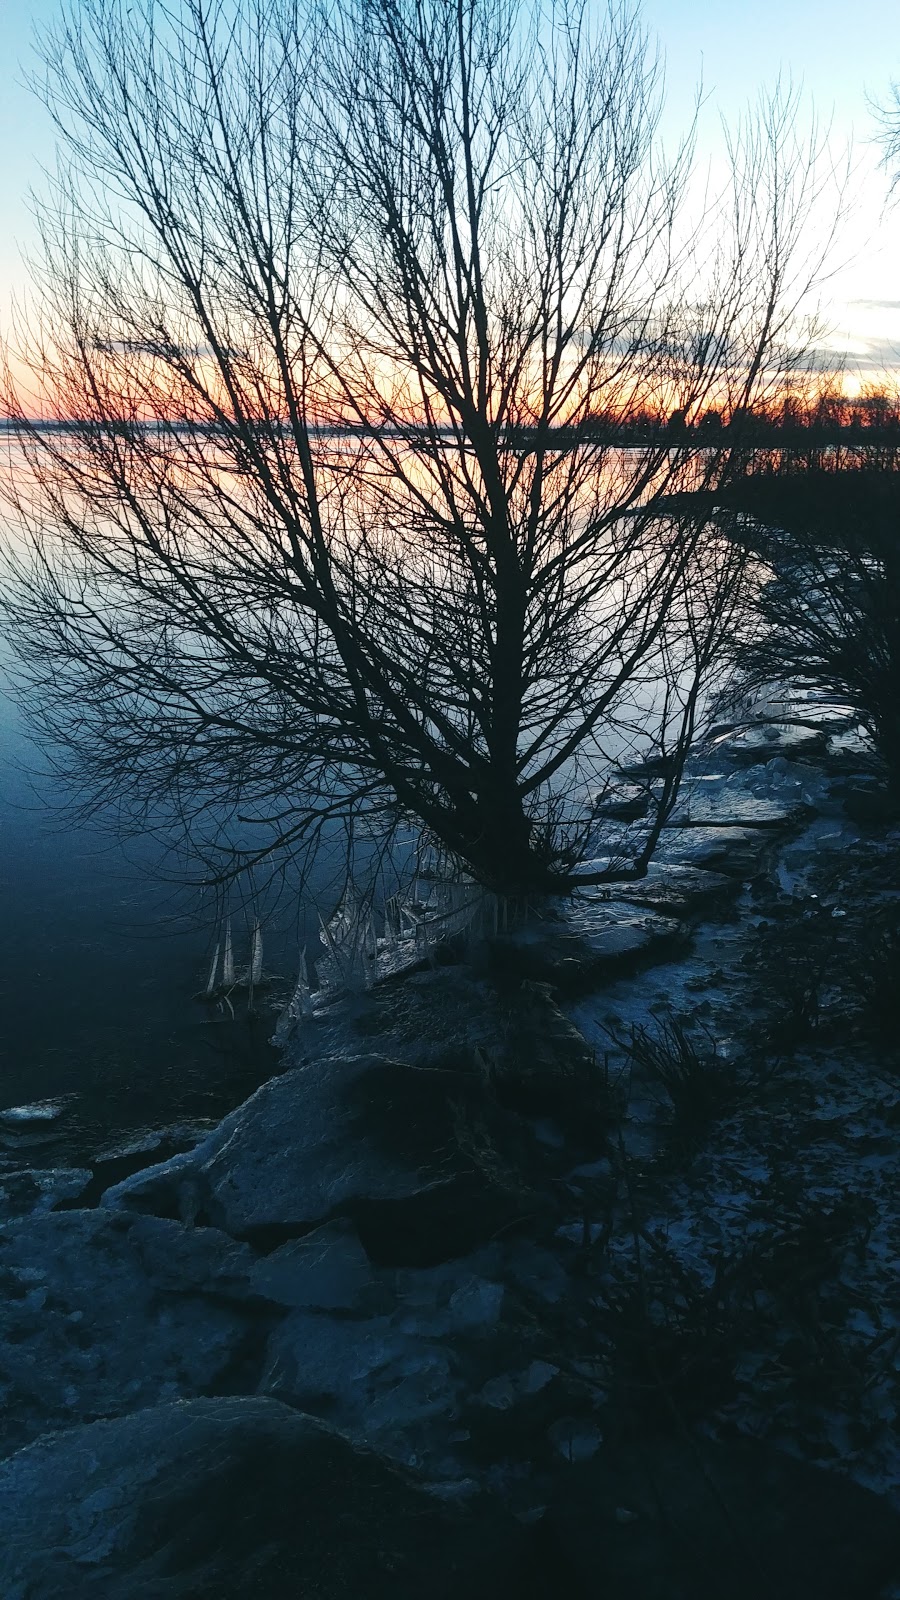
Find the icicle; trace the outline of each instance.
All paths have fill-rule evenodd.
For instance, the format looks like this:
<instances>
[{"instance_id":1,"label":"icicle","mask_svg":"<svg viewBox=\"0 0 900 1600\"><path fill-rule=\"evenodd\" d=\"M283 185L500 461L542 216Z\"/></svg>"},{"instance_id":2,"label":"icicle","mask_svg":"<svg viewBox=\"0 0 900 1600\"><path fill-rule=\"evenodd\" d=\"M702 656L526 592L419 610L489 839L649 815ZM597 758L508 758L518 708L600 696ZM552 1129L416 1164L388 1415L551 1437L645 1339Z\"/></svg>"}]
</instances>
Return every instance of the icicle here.
<instances>
[{"instance_id":1,"label":"icicle","mask_svg":"<svg viewBox=\"0 0 900 1600\"><path fill-rule=\"evenodd\" d=\"M313 1011L307 961L306 946L301 950L298 980L295 993L300 1015L306 1018L312 1017Z\"/></svg>"},{"instance_id":2,"label":"icicle","mask_svg":"<svg viewBox=\"0 0 900 1600\"><path fill-rule=\"evenodd\" d=\"M207 982L206 987L204 992L206 996L210 996L214 993L219 960L220 946L220 942L217 941L214 952Z\"/></svg>"},{"instance_id":3,"label":"icicle","mask_svg":"<svg viewBox=\"0 0 900 1600\"><path fill-rule=\"evenodd\" d=\"M311 997L305 945L300 956L298 979L292 996L280 1014L271 1042L277 1046L282 1046L287 1042L299 1020L311 1018L314 1014Z\"/></svg>"},{"instance_id":4,"label":"icicle","mask_svg":"<svg viewBox=\"0 0 900 1600\"><path fill-rule=\"evenodd\" d=\"M251 947L250 981L253 986L258 985L261 980L263 971L263 946L261 928L258 918L254 923Z\"/></svg>"},{"instance_id":5,"label":"icicle","mask_svg":"<svg viewBox=\"0 0 900 1600\"><path fill-rule=\"evenodd\" d=\"M233 987L235 980L235 974L232 944L231 920L229 917L226 922L226 928L222 978L223 985L227 988Z\"/></svg>"}]
</instances>

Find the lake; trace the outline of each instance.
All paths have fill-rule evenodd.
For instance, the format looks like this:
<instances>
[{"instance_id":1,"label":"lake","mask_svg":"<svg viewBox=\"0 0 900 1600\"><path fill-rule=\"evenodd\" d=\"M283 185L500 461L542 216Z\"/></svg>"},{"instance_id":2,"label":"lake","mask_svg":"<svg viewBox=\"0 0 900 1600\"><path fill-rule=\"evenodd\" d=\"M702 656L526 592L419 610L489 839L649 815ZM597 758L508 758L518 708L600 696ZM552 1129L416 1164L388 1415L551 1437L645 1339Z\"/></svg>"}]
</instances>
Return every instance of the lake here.
<instances>
[{"instance_id":1,"label":"lake","mask_svg":"<svg viewBox=\"0 0 900 1600\"><path fill-rule=\"evenodd\" d=\"M214 908L205 911L194 894L161 879L153 847L139 841L123 843L98 823L74 825L60 809L60 795L49 778L32 775L42 756L27 739L4 682L0 678L0 1109L50 1097L75 1096L55 1122L12 1129L0 1122L0 1148L19 1152L35 1140L34 1162L85 1155L116 1136L184 1118L219 1117L277 1068L277 1057L267 1042L273 1026L272 1012L249 1018L245 999L235 998L235 1017L193 999L204 982L216 933ZM293 977L301 940L309 937L310 907L287 896L265 928L265 967ZM234 919L236 959L244 957L250 930L239 912Z\"/></svg>"}]
</instances>

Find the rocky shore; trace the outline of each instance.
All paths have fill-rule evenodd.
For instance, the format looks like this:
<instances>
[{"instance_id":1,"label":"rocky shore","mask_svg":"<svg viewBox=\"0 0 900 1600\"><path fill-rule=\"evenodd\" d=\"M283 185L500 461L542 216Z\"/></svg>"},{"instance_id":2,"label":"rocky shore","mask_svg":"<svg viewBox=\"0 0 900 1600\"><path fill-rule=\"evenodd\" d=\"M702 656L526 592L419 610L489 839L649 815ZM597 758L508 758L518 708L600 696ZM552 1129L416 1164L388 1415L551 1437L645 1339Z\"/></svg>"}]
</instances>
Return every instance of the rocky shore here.
<instances>
[{"instance_id":1,"label":"rocky shore","mask_svg":"<svg viewBox=\"0 0 900 1600\"><path fill-rule=\"evenodd\" d=\"M900 1595L900 1184L900 1069L891 972L900 944L900 837L846 709L802 702L719 733L698 757L649 877L561 904L459 959L448 949L422 967L299 1018L282 1052L284 1070L186 1149L147 1148L143 1166L107 1186L109 1162L67 1171L8 1161L0 1176L0 1387L0 1592L6 1600L292 1597L595 1596L616 1600L887 1599ZM622 852L646 776L633 772L609 801L602 848Z\"/></svg>"}]
</instances>

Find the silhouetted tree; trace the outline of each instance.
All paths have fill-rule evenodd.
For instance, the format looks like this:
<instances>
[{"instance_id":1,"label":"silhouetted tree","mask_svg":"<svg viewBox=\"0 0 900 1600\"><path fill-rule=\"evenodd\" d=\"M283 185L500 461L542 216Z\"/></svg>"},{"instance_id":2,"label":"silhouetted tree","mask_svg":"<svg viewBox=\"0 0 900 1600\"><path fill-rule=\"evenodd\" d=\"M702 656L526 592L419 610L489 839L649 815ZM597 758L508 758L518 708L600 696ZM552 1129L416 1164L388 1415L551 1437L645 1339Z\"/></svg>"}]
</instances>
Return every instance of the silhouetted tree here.
<instances>
[{"instance_id":1,"label":"silhouetted tree","mask_svg":"<svg viewBox=\"0 0 900 1600\"><path fill-rule=\"evenodd\" d=\"M661 105L659 68L633 12L616 6L596 18L583 0L347 0L325 7L292 0L79 0L47 45L43 94L60 130L60 171L42 215L37 306L21 332L22 353L47 401L37 422L7 385L24 455L9 484L28 547L15 553L8 611L34 721L97 804L113 794L138 819L180 818L214 875L310 841L335 816L381 828L408 819L479 880L505 892L537 892L644 869L673 802L703 688L736 605L744 557L672 492L722 480L729 448L678 448L657 429L639 450L616 450L577 426L588 417L746 410L776 376L811 266L798 251L816 184L811 148L793 136L793 101L779 96L732 144L735 181L724 206L701 221L684 213L691 139L667 162L656 140ZM668 772L626 863L579 869L593 843L590 798L626 752L663 754ZM229 854L219 830L224 809L258 825L260 844Z\"/></svg>"}]
</instances>

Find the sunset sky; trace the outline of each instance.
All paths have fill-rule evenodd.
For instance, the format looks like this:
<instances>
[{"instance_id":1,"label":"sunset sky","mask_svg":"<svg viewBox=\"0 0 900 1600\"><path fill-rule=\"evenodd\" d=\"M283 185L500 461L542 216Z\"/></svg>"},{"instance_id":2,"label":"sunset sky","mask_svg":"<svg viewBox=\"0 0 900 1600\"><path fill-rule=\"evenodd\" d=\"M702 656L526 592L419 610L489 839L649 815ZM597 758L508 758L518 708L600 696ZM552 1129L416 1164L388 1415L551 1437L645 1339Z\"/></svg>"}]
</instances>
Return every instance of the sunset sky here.
<instances>
[{"instance_id":1,"label":"sunset sky","mask_svg":"<svg viewBox=\"0 0 900 1600\"><path fill-rule=\"evenodd\" d=\"M900 78L900 10L892 0L754 0L716 4L709 0L647 0L642 12L666 56L669 102L665 128L674 137L684 123L701 77L707 97L701 119L700 158L712 160L721 148L720 115L733 117L781 72L800 82L824 125L829 123L835 153L854 141L853 213L839 254L843 264L822 293L833 332L829 347L846 354L848 368L863 378L900 364L900 195L889 204L887 175L879 168L875 121L867 99L886 100L892 76ZM11 299L27 282L20 252L33 238L26 192L42 184L41 164L52 164L54 140L47 116L21 81L32 60L32 32L57 14L58 0L0 0L0 319L5 324Z\"/></svg>"}]
</instances>

